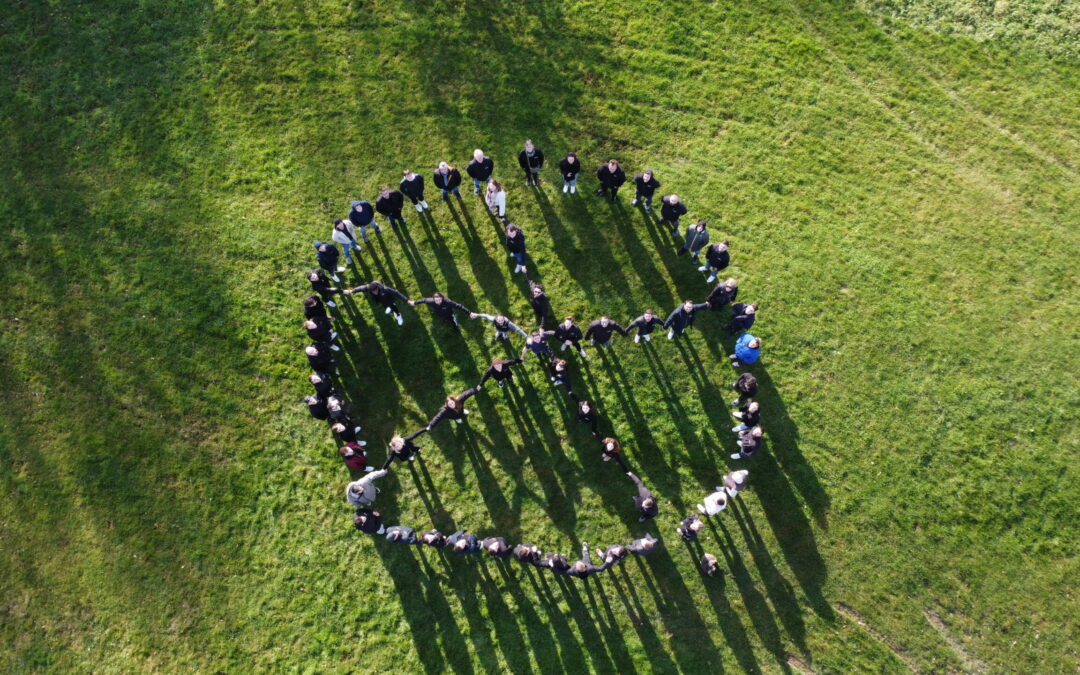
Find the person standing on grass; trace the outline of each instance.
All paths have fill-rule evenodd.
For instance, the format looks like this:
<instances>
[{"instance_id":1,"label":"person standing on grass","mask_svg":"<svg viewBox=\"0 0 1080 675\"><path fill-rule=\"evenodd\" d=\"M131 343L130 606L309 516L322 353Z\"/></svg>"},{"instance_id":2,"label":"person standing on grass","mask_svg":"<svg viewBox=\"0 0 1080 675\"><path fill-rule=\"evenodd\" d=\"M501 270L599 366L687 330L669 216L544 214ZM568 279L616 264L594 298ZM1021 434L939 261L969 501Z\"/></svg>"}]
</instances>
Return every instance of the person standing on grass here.
<instances>
[{"instance_id":1,"label":"person standing on grass","mask_svg":"<svg viewBox=\"0 0 1080 675\"><path fill-rule=\"evenodd\" d=\"M481 550L481 546L476 536L472 534L467 534L467 530L460 530L447 537L447 545L456 553L468 555L477 553Z\"/></svg>"},{"instance_id":2,"label":"person standing on grass","mask_svg":"<svg viewBox=\"0 0 1080 675\"><path fill-rule=\"evenodd\" d=\"M408 197L418 213L430 208L424 198L424 180L422 176L407 169L403 171L403 178L398 185L401 193Z\"/></svg>"},{"instance_id":3,"label":"person standing on grass","mask_svg":"<svg viewBox=\"0 0 1080 675\"><path fill-rule=\"evenodd\" d=\"M327 405L331 421L342 423L351 419L348 407L340 395L332 395L327 397Z\"/></svg>"},{"instance_id":4,"label":"person standing on grass","mask_svg":"<svg viewBox=\"0 0 1080 675\"><path fill-rule=\"evenodd\" d=\"M559 162L559 167L564 183L562 192L572 194L576 193L577 177L581 170L581 166L574 152L568 152L566 156Z\"/></svg>"},{"instance_id":5,"label":"person standing on grass","mask_svg":"<svg viewBox=\"0 0 1080 675\"><path fill-rule=\"evenodd\" d=\"M511 366L523 363L523 358L508 359L495 358L489 367L485 370L477 387L482 387L487 380L491 379L495 380L500 388L504 388L507 381L512 381L513 377Z\"/></svg>"},{"instance_id":6,"label":"person standing on grass","mask_svg":"<svg viewBox=\"0 0 1080 675\"><path fill-rule=\"evenodd\" d=\"M328 346L320 343L316 343L308 346L305 350L311 369L317 372L332 372L336 370L336 365Z\"/></svg>"},{"instance_id":7,"label":"person standing on grass","mask_svg":"<svg viewBox=\"0 0 1080 675\"><path fill-rule=\"evenodd\" d=\"M421 537L421 544L434 548L443 548L447 542L447 537L439 532L438 530L433 529L423 533Z\"/></svg>"},{"instance_id":8,"label":"person standing on grass","mask_svg":"<svg viewBox=\"0 0 1080 675\"><path fill-rule=\"evenodd\" d=\"M336 303L332 299L333 294L337 293L341 293L341 289L331 286L326 274L321 270L312 270L307 273L307 278L311 286L312 290L320 296L327 306L332 307L336 307ZM335 275L335 279L339 280Z\"/></svg>"},{"instance_id":9,"label":"person standing on grass","mask_svg":"<svg viewBox=\"0 0 1080 675\"><path fill-rule=\"evenodd\" d=\"M627 471L626 474L636 484L638 491L638 495L633 499L640 515L639 522L642 522L648 519L655 518L658 513L658 505L654 496L643 483L634 473Z\"/></svg>"},{"instance_id":10,"label":"person standing on grass","mask_svg":"<svg viewBox=\"0 0 1080 675\"><path fill-rule=\"evenodd\" d=\"M733 417L740 420L741 423L731 429L732 432L737 433L751 427L757 426L760 421L760 403L756 401L751 401L740 407L739 411L731 413Z\"/></svg>"},{"instance_id":11,"label":"person standing on grass","mask_svg":"<svg viewBox=\"0 0 1080 675\"><path fill-rule=\"evenodd\" d=\"M526 338L529 336L519 327L502 314L492 315L480 313L470 313L470 319L483 318L493 323L495 328L495 336L494 341L509 341L509 332L513 331Z\"/></svg>"},{"instance_id":12,"label":"person standing on grass","mask_svg":"<svg viewBox=\"0 0 1080 675\"><path fill-rule=\"evenodd\" d=\"M374 481L383 477L389 473L385 470L378 470L367 474L358 480L349 483L346 492L346 497L349 503L356 508L363 508L368 506L374 502L380 490L374 485Z\"/></svg>"},{"instance_id":13,"label":"person standing on grass","mask_svg":"<svg viewBox=\"0 0 1080 675\"><path fill-rule=\"evenodd\" d=\"M451 192L457 197L460 202L461 198L459 188L461 181L461 176L459 171L444 161L441 161L434 173L434 185L441 190L442 201L447 202Z\"/></svg>"},{"instance_id":14,"label":"person standing on grass","mask_svg":"<svg viewBox=\"0 0 1080 675\"><path fill-rule=\"evenodd\" d=\"M323 372L313 372L308 378L318 395L325 398L334 394L334 388L329 375Z\"/></svg>"},{"instance_id":15,"label":"person standing on grass","mask_svg":"<svg viewBox=\"0 0 1080 675\"><path fill-rule=\"evenodd\" d=\"M380 281L376 280L372 282L342 291L346 295L351 295L357 293L368 293L372 300L384 306L386 314L393 314L398 325L403 325L403 318L396 304L398 300L408 302L408 298L403 294L395 289L384 284Z\"/></svg>"},{"instance_id":16,"label":"person standing on grass","mask_svg":"<svg viewBox=\"0 0 1080 675\"><path fill-rule=\"evenodd\" d=\"M545 320L550 310L550 298L546 295L542 285L529 279L530 295L530 303L536 322L542 331Z\"/></svg>"},{"instance_id":17,"label":"person standing on grass","mask_svg":"<svg viewBox=\"0 0 1080 675\"><path fill-rule=\"evenodd\" d=\"M703 499L703 503L697 505L699 512L707 516L713 516L726 508L729 497L723 486L717 486L715 492L708 495ZM738 455L733 455L733 457L738 457Z\"/></svg>"},{"instance_id":18,"label":"person standing on grass","mask_svg":"<svg viewBox=\"0 0 1080 675\"><path fill-rule=\"evenodd\" d=\"M619 165L618 161L614 159L610 159L599 167L596 173L600 183L600 187L595 194L599 195L606 195L611 203L615 202L619 188L625 183L626 179L625 173Z\"/></svg>"},{"instance_id":19,"label":"person standing on grass","mask_svg":"<svg viewBox=\"0 0 1080 675\"><path fill-rule=\"evenodd\" d=\"M401 192L397 190L392 190L387 186L382 186L375 202L375 211L387 218L391 227L397 224L405 226L406 222L402 215L402 211L404 204L404 198Z\"/></svg>"},{"instance_id":20,"label":"person standing on grass","mask_svg":"<svg viewBox=\"0 0 1080 675\"><path fill-rule=\"evenodd\" d=\"M350 418L347 417L333 423L330 428L333 434L343 443L355 443L366 446L366 442L359 439L357 435L362 427L358 425Z\"/></svg>"},{"instance_id":21,"label":"person standing on grass","mask_svg":"<svg viewBox=\"0 0 1080 675\"><path fill-rule=\"evenodd\" d=\"M721 242L712 244L706 249L706 263L697 269L702 272L710 272L705 282L710 283L715 281L717 274L728 266L730 262L730 255L728 250L729 242L725 240Z\"/></svg>"},{"instance_id":22,"label":"person standing on grass","mask_svg":"<svg viewBox=\"0 0 1080 675\"><path fill-rule=\"evenodd\" d=\"M346 466L352 471L365 471L370 472L374 468L367 465L366 451L364 449L365 443L361 441L354 441L346 443L339 448L339 452Z\"/></svg>"},{"instance_id":23,"label":"person standing on grass","mask_svg":"<svg viewBox=\"0 0 1080 675\"><path fill-rule=\"evenodd\" d=\"M669 225L673 235L677 236L680 218L688 212L687 208L676 194L672 194L662 198L661 217L661 223Z\"/></svg>"},{"instance_id":24,"label":"person standing on grass","mask_svg":"<svg viewBox=\"0 0 1080 675\"><path fill-rule=\"evenodd\" d=\"M602 316L601 318L590 323L583 338L591 340L591 344L595 347L610 348L610 340L614 332L618 332L625 337L628 335L626 329L606 316Z\"/></svg>"},{"instance_id":25,"label":"person standing on grass","mask_svg":"<svg viewBox=\"0 0 1080 675\"><path fill-rule=\"evenodd\" d=\"M554 386L564 386L568 394L573 398L572 385L568 369L568 363L563 359L554 359L549 364L549 373L551 381Z\"/></svg>"},{"instance_id":26,"label":"person standing on grass","mask_svg":"<svg viewBox=\"0 0 1080 675\"><path fill-rule=\"evenodd\" d=\"M345 271L345 267L339 267L338 264L340 254L337 248L333 243L316 241L313 244L316 251L317 260L319 265L330 277L335 282L341 282L337 274Z\"/></svg>"},{"instance_id":27,"label":"person standing on grass","mask_svg":"<svg viewBox=\"0 0 1080 675\"><path fill-rule=\"evenodd\" d=\"M751 373L743 373L731 384L731 388L739 394L739 397L730 404L733 406L742 406L757 394L758 390L758 386L756 378Z\"/></svg>"},{"instance_id":28,"label":"person standing on grass","mask_svg":"<svg viewBox=\"0 0 1080 675\"><path fill-rule=\"evenodd\" d=\"M656 179L652 170L648 169L641 174L637 174L634 178L636 190L634 199L630 202L632 207L636 206L641 202L646 213L652 213L651 205L655 190L661 186L660 182Z\"/></svg>"},{"instance_id":29,"label":"person standing on grass","mask_svg":"<svg viewBox=\"0 0 1080 675\"><path fill-rule=\"evenodd\" d=\"M639 343L642 339L647 342L651 342L651 333L657 327L663 327L663 321L656 317L651 309L646 309L643 314L630 322L626 329L627 334L634 329L638 330L634 338L634 343Z\"/></svg>"},{"instance_id":30,"label":"person standing on grass","mask_svg":"<svg viewBox=\"0 0 1080 675\"><path fill-rule=\"evenodd\" d=\"M506 194L500 182L493 178L487 186L485 200L487 206L492 214L500 219L503 223L507 223L506 214Z\"/></svg>"},{"instance_id":31,"label":"person standing on grass","mask_svg":"<svg viewBox=\"0 0 1080 675\"><path fill-rule=\"evenodd\" d=\"M705 247L709 241L709 234L705 220L699 220L696 224L692 225L686 229L684 245L679 251L677 255L681 255L687 251L690 252L695 263L698 262L701 249Z\"/></svg>"},{"instance_id":32,"label":"person standing on grass","mask_svg":"<svg viewBox=\"0 0 1080 675\"><path fill-rule=\"evenodd\" d=\"M628 475L632 475L629 469L622 458L621 453L621 447L618 441L611 437L601 440L601 456L603 461L607 462L613 460L618 463L622 471Z\"/></svg>"},{"instance_id":33,"label":"person standing on grass","mask_svg":"<svg viewBox=\"0 0 1080 675\"><path fill-rule=\"evenodd\" d=\"M490 157L486 157L482 149L475 149L473 153L473 158L466 167L466 172L469 177L473 179L474 185L474 195L481 195L481 186L487 189L494 167L494 162Z\"/></svg>"},{"instance_id":34,"label":"person standing on grass","mask_svg":"<svg viewBox=\"0 0 1080 675\"><path fill-rule=\"evenodd\" d=\"M305 319L326 318L333 318L328 316L327 312L323 303L317 295L309 295L303 300L304 314Z\"/></svg>"},{"instance_id":35,"label":"person standing on grass","mask_svg":"<svg viewBox=\"0 0 1080 675\"><path fill-rule=\"evenodd\" d=\"M729 278L722 283L717 285L710 293L706 300L711 310L718 310L730 303L734 301L738 293L737 281L733 278Z\"/></svg>"},{"instance_id":36,"label":"person standing on grass","mask_svg":"<svg viewBox=\"0 0 1080 675\"><path fill-rule=\"evenodd\" d=\"M532 139L527 139L522 150L518 153L518 159L519 165L525 173L526 185L533 186L538 186L540 172L545 160L544 153L534 145Z\"/></svg>"},{"instance_id":37,"label":"person standing on grass","mask_svg":"<svg viewBox=\"0 0 1080 675\"><path fill-rule=\"evenodd\" d=\"M590 402L586 400L580 400L578 403L578 408L577 421L586 424L590 426L591 432L594 437L599 437L598 422L598 417L595 410Z\"/></svg>"},{"instance_id":38,"label":"person standing on grass","mask_svg":"<svg viewBox=\"0 0 1080 675\"><path fill-rule=\"evenodd\" d=\"M585 352L580 344L580 340L583 339L583 334L579 327L574 324L573 316L566 316L563 321L554 328L554 337L557 342L561 343L561 351L565 351L569 347L573 347L574 350L580 352L581 357L585 358Z\"/></svg>"},{"instance_id":39,"label":"person standing on grass","mask_svg":"<svg viewBox=\"0 0 1080 675\"><path fill-rule=\"evenodd\" d=\"M417 453L420 451L420 447L412 441L416 438L426 432L427 428L423 428L405 437L399 435L395 435L388 444L390 452L382 467L386 470L395 459L402 462L410 461L414 461Z\"/></svg>"},{"instance_id":40,"label":"person standing on grass","mask_svg":"<svg viewBox=\"0 0 1080 675\"><path fill-rule=\"evenodd\" d=\"M763 443L763 428L759 425L740 432L738 442L739 452L731 454L731 459L746 459L751 457L759 451Z\"/></svg>"},{"instance_id":41,"label":"person standing on grass","mask_svg":"<svg viewBox=\"0 0 1080 675\"><path fill-rule=\"evenodd\" d=\"M354 516L354 527L362 532L369 534L382 534L385 532L380 513L369 509L358 509Z\"/></svg>"},{"instance_id":42,"label":"person standing on grass","mask_svg":"<svg viewBox=\"0 0 1080 675\"><path fill-rule=\"evenodd\" d=\"M315 317L317 318L306 319L302 324L310 339L315 342L321 342L330 343L337 338L337 333L331 328L331 319L328 317ZM337 351L332 344L331 348Z\"/></svg>"},{"instance_id":43,"label":"person standing on grass","mask_svg":"<svg viewBox=\"0 0 1080 675\"><path fill-rule=\"evenodd\" d=\"M603 561L608 568L622 561L630 552L626 547L620 544L614 544L609 546L604 550L597 548L596 553Z\"/></svg>"},{"instance_id":44,"label":"person standing on grass","mask_svg":"<svg viewBox=\"0 0 1080 675\"><path fill-rule=\"evenodd\" d=\"M356 200L351 203L351 209L348 215L348 219L355 227L359 229L362 239L365 243L369 242L367 232L368 226L373 227L376 233L381 233L381 228L375 219L375 211L373 206L366 200Z\"/></svg>"},{"instance_id":45,"label":"person standing on grass","mask_svg":"<svg viewBox=\"0 0 1080 675\"><path fill-rule=\"evenodd\" d=\"M332 233L332 238L335 243L340 244L344 253L346 261L346 265L352 265L352 257L351 253L354 249L358 254L361 253L361 248L356 240L355 230L353 224L349 221L341 219L337 219L334 223L334 227Z\"/></svg>"},{"instance_id":46,"label":"person standing on grass","mask_svg":"<svg viewBox=\"0 0 1080 675\"><path fill-rule=\"evenodd\" d=\"M671 313L662 326L668 330L668 339L671 340L684 334L686 330L692 326L697 311L705 309L709 306L705 303L695 304L690 300L686 300Z\"/></svg>"},{"instance_id":47,"label":"person standing on grass","mask_svg":"<svg viewBox=\"0 0 1080 675\"><path fill-rule=\"evenodd\" d=\"M462 423L469 412L464 406L466 400L477 393L479 387L473 387L456 396L448 396L444 404L429 422L425 429L427 431L431 431L445 419L450 419L459 424Z\"/></svg>"},{"instance_id":48,"label":"person standing on grass","mask_svg":"<svg viewBox=\"0 0 1080 675\"><path fill-rule=\"evenodd\" d=\"M730 497L736 497L747 485L748 470L737 470L728 473L723 478L724 488Z\"/></svg>"},{"instance_id":49,"label":"person standing on grass","mask_svg":"<svg viewBox=\"0 0 1080 675\"><path fill-rule=\"evenodd\" d=\"M752 327L755 322L758 304L735 303L732 307L732 319L725 327L729 334L732 335L747 331Z\"/></svg>"},{"instance_id":50,"label":"person standing on grass","mask_svg":"<svg viewBox=\"0 0 1080 675\"><path fill-rule=\"evenodd\" d=\"M539 566L546 567L556 574L565 575L569 572L571 565L566 559L564 555L555 553L548 553L546 557Z\"/></svg>"},{"instance_id":51,"label":"person standing on grass","mask_svg":"<svg viewBox=\"0 0 1080 675\"><path fill-rule=\"evenodd\" d=\"M397 543L409 545L420 545L421 541L416 536L414 529L410 527L402 525L397 525L386 528L386 540L392 543Z\"/></svg>"},{"instance_id":52,"label":"person standing on grass","mask_svg":"<svg viewBox=\"0 0 1080 675\"><path fill-rule=\"evenodd\" d=\"M736 341L734 353L728 356L731 361L731 365L736 368L740 367L740 362L749 365L757 362L760 356L761 339L745 331Z\"/></svg>"},{"instance_id":53,"label":"person standing on grass","mask_svg":"<svg viewBox=\"0 0 1080 675\"><path fill-rule=\"evenodd\" d=\"M691 542L695 541L699 533L704 527L704 523L697 514L692 514L682 521L676 531L679 536L687 542Z\"/></svg>"},{"instance_id":54,"label":"person standing on grass","mask_svg":"<svg viewBox=\"0 0 1080 675\"><path fill-rule=\"evenodd\" d=\"M483 549L487 554L496 559L504 559L510 556L512 551L503 537L489 537L482 540L481 545Z\"/></svg>"},{"instance_id":55,"label":"person standing on grass","mask_svg":"<svg viewBox=\"0 0 1080 675\"><path fill-rule=\"evenodd\" d=\"M547 343L547 338L553 335L554 331L545 331L541 329L527 337L521 353L523 359L526 353L531 352L539 358L546 360L552 359L553 355Z\"/></svg>"},{"instance_id":56,"label":"person standing on grass","mask_svg":"<svg viewBox=\"0 0 1080 675\"><path fill-rule=\"evenodd\" d=\"M316 394L307 396L302 400L307 404L309 412L313 418L324 421L329 419L329 414L325 399Z\"/></svg>"},{"instance_id":57,"label":"person standing on grass","mask_svg":"<svg viewBox=\"0 0 1080 675\"><path fill-rule=\"evenodd\" d=\"M506 243L507 249L510 254L516 261L515 272L527 273L525 265L525 257L526 253L525 236L522 230L516 224L507 224L506 229Z\"/></svg>"},{"instance_id":58,"label":"person standing on grass","mask_svg":"<svg viewBox=\"0 0 1080 675\"><path fill-rule=\"evenodd\" d=\"M655 549L657 540L650 534L646 533L644 536L633 541L628 547L631 553L640 556L644 556L649 554Z\"/></svg>"},{"instance_id":59,"label":"person standing on grass","mask_svg":"<svg viewBox=\"0 0 1080 675\"><path fill-rule=\"evenodd\" d=\"M454 312L455 310L471 315L471 311L463 305L457 302L447 298L440 292L436 291L432 297L408 301L409 306L426 305L430 306L433 312L438 319L451 325L456 330L460 330L457 318Z\"/></svg>"},{"instance_id":60,"label":"person standing on grass","mask_svg":"<svg viewBox=\"0 0 1080 675\"><path fill-rule=\"evenodd\" d=\"M541 550L534 545L529 545L517 544L512 551L512 555L518 562L535 566L542 566L541 561Z\"/></svg>"},{"instance_id":61,"label":"person standing on grass","mask_svg":"<svg viewBox=\"0 0 1080 675\"><path fill-rule=\"evenodd\" d=\"M593 564L590 555L590 551L586 542L582 542L582 558L571 565L567 573L568 576L584 579L593 574L607 570L610 565L606 564L598 566Z\"/></svg>"}]
</instances>

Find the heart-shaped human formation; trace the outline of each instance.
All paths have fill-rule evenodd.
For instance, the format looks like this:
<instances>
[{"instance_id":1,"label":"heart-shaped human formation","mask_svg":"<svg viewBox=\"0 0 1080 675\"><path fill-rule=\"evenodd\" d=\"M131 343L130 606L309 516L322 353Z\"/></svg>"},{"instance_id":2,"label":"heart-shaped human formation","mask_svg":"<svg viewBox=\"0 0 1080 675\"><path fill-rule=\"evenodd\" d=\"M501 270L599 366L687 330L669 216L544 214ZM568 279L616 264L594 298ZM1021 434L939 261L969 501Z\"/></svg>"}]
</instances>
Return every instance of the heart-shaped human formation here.
<instances>
[{"instance_id":1,"label":"heart-shaped human formation","mask_svg":"<svg viewBox=\"0 0 1080 675\"><path fill-rule=\"evenodd\" d=\"M663 320L647 311L624 326L603 315L582 331L570 316L551 327L551 300L528 271L524 231L506 218L506 192L493 176L494 161L477 149L465 172L473 179L474 192L504 225L506 250L514 263L514 272L526 275L536 329L528 333L504 315L479 313L437 292L429 298L409 299L404 293L377 280L348 289L337 288L341 244L347 264L360 249L357 235L367 244L369 229L382 233L375 214L385 215L391 227L406 225L402 212L406 195L420 215L431 209L424 197L424 178L407 170L397 190L382 189L374 204L354 200L347 218L335 221L331 242L314 242L320 268L306 274L314 292L304 300L305 328L313 342L305 350L313 373L309 378L317 393L304 398L313 417L331 422L331 429L342 444L340 452L349 470L365 474L347 485L346 498L356 509L353 526L365 533L383 535L390 542L443 548L465 555L483 551L495 558L514 557L521 562L580 579L607 569L630 553L647 555L658 541L648 533L625 546L618 543L596 551L602 564L593 564L588 545L583 543L581 560L571 563L560 553L543 553L537 546L508 544L502 536L481 539L463 529L448 536L432 529L418 536L408 525L384 525L380 514L371 508L379 491L374 482L388 473L394 461L414 461L420 449L415 440L448 419L462 425L470 415L465 402L491 381L502 389L514 380L513 368L521 366L531 352L545 366L551 384L564 390L577 406L577 421L588 425L599 444L601 461L615 461L637 489L633 500L642 523L659 514L659 500L628 467L617 439L600 437L596 407L575 395L567 361L554 354L551 344L587 359L583 341L598 349L609 349L614 335L633 336L634 343L650 342L657 326L667 331L668 341L677 339L693 326L697 311L733 308L726 330L737 338L731 360L735 368L758 361L761 340L748 332L755 322L757 305L735 302L739 287L733 278L719 283L701 304L686 299ZM404 324L400 303L429 306L435 317L459 331L458 315L492 322L496 341L509 341L513 332L525 339L519 358L494 360L474 387L449 397L425 426L406 436L396 435L388 442L390 452L380 469L368 465L366 443L358 438L361 427L355 423L334 381L338 376L333 352L340 350L327 307L336 308L333 295L367 294L375 306ZM763 438L755 377L744 371L731 386L739 395L735 401L739 450L731 459L751 458L761 447ZM730 261L727 241L712 243L705 220L687 226L679 255L689 254L696 265L703 251L706 262L698 268L711 284ZM747 485L748 470L725 474L723 484L696 506L703 516L715 515ZM627 177L615 159L602 163L596 172L600 184L595 194L614 202ZM517 157L528 186L539 188L545 154L528 140ZM441 161L432 178L444 201L461 200L459 170ZM679 237L680 220L689 210L675 193L662 197L659 224L670 227L673 236ZM631 204L651 214L653 197L660 183L649 169L634 177L636 192ZM581 165L571 152L559 162L563 194L575 194ZM696 513L682 520L676 532L690 542L704 526ZM716 569L716 558L706 554L700 564L709 575Z\"/></svg>"}]
</instances>

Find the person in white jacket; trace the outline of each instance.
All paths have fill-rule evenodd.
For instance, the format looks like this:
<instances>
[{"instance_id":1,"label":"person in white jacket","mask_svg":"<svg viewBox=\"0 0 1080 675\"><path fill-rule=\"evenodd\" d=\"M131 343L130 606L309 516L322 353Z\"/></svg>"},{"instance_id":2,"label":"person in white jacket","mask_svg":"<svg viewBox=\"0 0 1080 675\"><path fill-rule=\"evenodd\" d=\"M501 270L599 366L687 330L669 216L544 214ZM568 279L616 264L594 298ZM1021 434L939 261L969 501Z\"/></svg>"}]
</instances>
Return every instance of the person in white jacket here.
<instances>
[{"instance_id":1,"label":"person in white jacket","mask_svg":"<svg viewBox=\"0 0 1080 675\"><path fill-rule=\"evenodd\" d=\"M704 498L703 503L697 505L698 510L703 514L707 516L711 516L716 514L725 509L729 498L728 494L723 486L717 486L715 492L708 495Z\"/></svg>"},{"instance_id":2,"label":"person in white jacket","mask_svg":"<svg viewBox=\"0 0 1080 675\"><path fill-rule=\"evenodd\" d=\"M356 235L354 226L349 220L341 219L335 220L332 236L333 241L341 245L345 255L347 264L352 264L352 259L351 252L354 248L358 254L362 251L356 239Z\"/></svg>"},{"instance_id":3,"label":"person in white jacket","mask_svg":"<svg viewBox=\"0 0 1080 675\"><path fill-rule=\"evenodd\" d=\"M388 470L384 469L380 469L367 474L360 479L349 483L346 492L346 497L349 503L356 508L360 508L368 506L373 503L379 490L374 486L374 481L388 474Z\"/></svg>"},{"instance_id":4,"label":"person in white jacket","mask_svg":"<svg viewBox=\"0 0 1080 675\"><path fill-rule=\"evenodd\" d=\"M506 222L506 195L505 191L497 179L491 179L487 186L486 197L486 203L492 214L498 217L504 222Z\"/></svg>"}]
</instances>

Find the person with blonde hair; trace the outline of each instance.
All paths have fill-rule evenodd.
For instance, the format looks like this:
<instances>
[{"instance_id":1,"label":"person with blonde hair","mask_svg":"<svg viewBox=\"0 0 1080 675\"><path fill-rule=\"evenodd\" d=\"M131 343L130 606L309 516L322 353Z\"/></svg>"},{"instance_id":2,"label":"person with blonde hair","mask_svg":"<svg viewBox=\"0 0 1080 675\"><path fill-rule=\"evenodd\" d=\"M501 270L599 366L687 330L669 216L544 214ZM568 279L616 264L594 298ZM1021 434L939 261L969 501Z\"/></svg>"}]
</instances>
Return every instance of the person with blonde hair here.
<instances>
[{"instance_id":1,"label":"person with blonde hair","mask_svg":"<svg viewBox=\"0 0 1080 675\"><path fill-rule=\"evenodd\" d=\"M474 194L481 195L481 184L486 188L493 172L494 166L493 160L485 155L482 149L475 149L473 152L473 158L466 167L466 173L473 179L474 185Z\"/></svg>"},{"instance_id":2,"label":"person with blonde hair","mask_svg":"<svg viewBox=\"0 0 1080 675\"><path fill-rule=\"evenodd\" d=\"M381 469L387 469L394 460L403 461L414 461L421 448L412 441L422 434L427 432L427 428L423 428L405 437L396 434L389 442L388 445L390 452Z\"/></svg>"},{"instance_id":3,"label":"person with blonde hair","mask_svg":"<svg viewBox=\"0 0 1080 675\"><path fill-rule=\"evenodd\" d=\"M495 179L491 179L487 186L485 200L488 207L492 214L497 217L505 223L507 223L506 212L506 193L501 184Z\"/></svg>"}]
</instances>

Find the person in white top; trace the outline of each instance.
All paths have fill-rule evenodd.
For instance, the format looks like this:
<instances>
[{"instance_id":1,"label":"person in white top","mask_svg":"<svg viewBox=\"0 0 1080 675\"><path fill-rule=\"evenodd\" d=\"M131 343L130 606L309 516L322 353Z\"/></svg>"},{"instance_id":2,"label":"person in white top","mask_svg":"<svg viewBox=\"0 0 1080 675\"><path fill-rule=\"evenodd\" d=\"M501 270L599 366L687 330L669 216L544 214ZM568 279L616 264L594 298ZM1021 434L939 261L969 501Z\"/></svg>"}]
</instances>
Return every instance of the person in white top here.
<instances>
[{"instance_id":1,"label":"person in white top","mask_svg":"<svg viewBox=\"0 0 1080 675\"><path fill-rule=\"evenodd\" d=\"M337 219L334 224L334 228L332 232L332 237L333 241L341 245L345 255L347 264L352 264L351 250L355 250L359 254L361 249L356 239L355 227L352 222L346 219Z\"/></svg>"},{"instance_id":2,"label":"person in white top","mask_svg":"<svg viewBox=\"0 0 1080 675\"><path fill-rule=\"evenodd\" d=\"M703 503L697 505L698 510L703 514L707 516L715 515L726 508L728 500L728 494L723 486L717 486L715 492L708 495L704 498Z\"/></svg>"},{"instance_id":3,"label":"person in white top","mask_svg":"<svg viewBox=\"0 0 1080 675\"><path fill-rule=\"evenodd\" d=\"M486 203L492 214L498 217L505 223L506 221L506 193L497 179L491 179L487 186L486 197Z\"/></svg>"}]
</instances>

